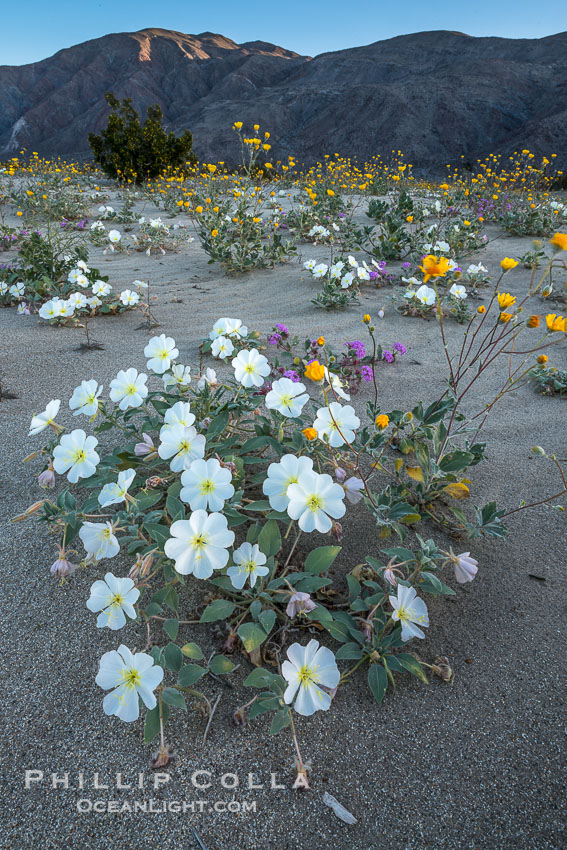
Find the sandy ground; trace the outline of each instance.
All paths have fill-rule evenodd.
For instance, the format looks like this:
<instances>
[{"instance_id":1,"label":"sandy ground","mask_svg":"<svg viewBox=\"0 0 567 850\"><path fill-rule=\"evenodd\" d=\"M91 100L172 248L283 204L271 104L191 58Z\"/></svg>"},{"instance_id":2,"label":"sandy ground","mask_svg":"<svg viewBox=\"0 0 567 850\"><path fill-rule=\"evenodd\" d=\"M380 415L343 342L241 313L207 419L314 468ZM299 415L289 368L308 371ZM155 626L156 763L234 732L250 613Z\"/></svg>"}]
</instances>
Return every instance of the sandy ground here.
<instances>
[{"instance_id":1,"label":"sandy ground","mask_svg":"<svg viewBox=\"0 0 567 850\"><path fill-rule=\"evenodd\" d=\"M541 507L512 517L508 542L474 541L469 545L480 564L478 578L450 600L429 603L432 623L426 640L410 647L430 662L436 654L448 655L456 674L451 686L435 680L427 687L405 677L377 708L362 677L340 691L331 711L297 721L300 741L314 768L310 792L291 791L294 773L288 732L271 739L265 719L234 731L229 723L232 710L251 696L240 684L251 667L246 660L234 677L235 689L206 684L209 699L223 693L205 746L201 745L205 722L196 714L176 714L168 735L176 753L167 785L154 791L149 761L154 749L142 745L142 723L127 725L102 713L102 692L94 683L100 654L116 645L116 635L97 630L84 604L95 573L81 571L63 588L48 575L53 554L43 529L35 524L8 525L7 521L41 495L32 466L20 460L42 441L26 438L30 417L54 396L67 400L81 379L95 377L106 386L119 368L146 366L142 351L149 333L138 329L139 313L92 322L104 350L78 354L81 330L54 328L8 309L0 311L0 364L6 387L18 397L0 403L2 522L0 541L1 644L3 649L2 798L4 813L0 845L15 850L65 848L194 848L193 825L208 850L257 847L306 850L319 846L327 848L425 850L444 848L543 850L567 846L565 782L565 597L566 541L564 514ZM379 336L387 347L397 340L408 345L407 357L378 375L383 409L435 399L443 386L444 372L435 323L402 317L392 308L388 289L364 293L360 306L335 315L316 310L309 302L316 289L297 261L273 271L229 279L206 259L197 242L167 257L90 255L117 288L127 286L136 278L149 278L159 299L155 312L162 330L176 338L182 363L197 363L197 344L219 316L237 316L266 333L277 320L301 336L323 334L337 346L347 339L362 338L361 315L387 305ZM536 442L565 458L565 402L542 397L527 386L505 399L495 410L486 432L490 458L475 472L473 494L511 507L546 496L556 485L547 464L530 453ZM344 548L333 569L339 583L346 570L380 548L372 521L351 509L345 528ZM77 800L107 800L192 801L194 811L126 814L77 812ZM475 256L495 275L500 257L522 254L530 241L504 238ZM358 818L357 826L344 825L321 801L327 790ZM213 649L214 639L206 627L185 627L187 637ZM529 273L518 268L507 278L512 292L524 292ZM233 801L255 806L256 811L213 811L213 803ZM25 790L25 770L43 771L46 779ZM210 771L210 788L194 788L193 771ZM50 774L68 772L69 788L51 787ZM328 257L326 248L305 246L303 256ZM222 787L222 775L237 774L239 788ZM128 644L144 642L131 626L123 637ZM554 353L555 364L566 368L566 346ZM488 399L489 385L482 386L474 401ZM116 773L133 789L115 789ZM461 327L449 325L451 341L459 339ZM64 400L61 422L73 422ZM109 789L93 789L94 773ZM271 772L284 788L270 789ZM249 772L261 788L247 789Z\"/></svg>"}]
</instances>

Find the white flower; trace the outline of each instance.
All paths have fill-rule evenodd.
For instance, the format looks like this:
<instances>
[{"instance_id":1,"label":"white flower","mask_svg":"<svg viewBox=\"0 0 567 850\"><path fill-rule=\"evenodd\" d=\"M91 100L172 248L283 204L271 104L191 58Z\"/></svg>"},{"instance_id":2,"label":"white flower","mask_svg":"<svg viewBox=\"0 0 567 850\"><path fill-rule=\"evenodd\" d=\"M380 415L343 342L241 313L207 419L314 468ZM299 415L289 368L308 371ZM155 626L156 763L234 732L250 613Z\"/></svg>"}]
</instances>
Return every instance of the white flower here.
<instances>
[{"instance_id":1,"label":"white flower","mask_svg":"<svg viewBox=\"0 0 567 850\"><path fill-rule=\"evenodd\" d=\"M228 337L222 336L218 336L212 341L211 350L213 356L224 360L232 354L234 350L234 346L232 342Z\"/></svg>"},{"instance_id":2,"label":"white flower","mask_svg":"<svg viewBox=\"0 0 567 850\"><path fill-rule=\"evenodd\" d=\"M164 548L165 555L175 561L175 570L184 575L192 574L198 578L209 578L215 570L225 568L229 555L227 550L234 542L235 533L228 529L226 517L219 513L208 514L202 509L193 512L188 520L176 520L170 527L171 536L166 542Z\"/></svg>"},{"instance_id":3,"label":"white flower","mask_svg":"<svg viewBox=\"0 0 567 850\"><path fill-rule=\"evenodd\" d=\"M402 277L401 280L408 285L411 286L415 285L419 285L419 280L415 277L411 276L413 277L408 278Z\"/></svg>"},{"instance_id":4,"label":"white flower","mask_svg":"<svg viewBox=\"0 0 567 850\"><path fill-rule=\"evenodd\" d=\"M117 482L105 484L98 496L98 501L102 508L113 504L119 503L126 500L126 494L134 479L136 474L134 469L119 471Z\"/></svg>"},{"instance_id":5,"label":"white flower","mask_svg":"<svg viewBox=\"0 0 567 850\"><path fill-rule=\"evenodd\" d=\"M79 532L79 536L82 541L88 556L95 561L113 557L121 550L117 539L113 532L113 527L110 522L100 523L95 523L85 520Z\"/></svg>"},{"instance_id":6,"label":"white flower","mask_svg":"<svg viewBox=\"0 0 567 850\"><path fill-rule=\"evenodd\" d=\"M180 364L176 364L171 367L171 372L169 373L163 374L163 382L166 390L173 386L186 387L191 381L191 367Z\"/></svg>"},{"instance_id":7,"label":"white flower","mask_svg":"<svg viewBox=\"0 0 567 850\"><path fill-rule=\"evenodd\" d=\"M97 296L94 296L87 298L87 305L92 309L100 306L102 303L101 299Z\"/></svg>"},{"instance_id":8,"label":"white flower","mask_svg":"<svg viewBox=\"0 0 567 850\"><path fill-rule=\"evenodd\" d=\"M158 374L162 374L170 369L172 361L178 356L179 352L175 345L175 340L163 334L150 339L144 350L144 356L148 358L147 367L150 370Z\"/></svg>"},{"instance_id":9,"label":"white flower","mask_svg":"<svg viewBox=\"0 0 567 850\"><path fill-rule=\"evenodd\" d=\"M435 290L424 284L414 293L414 297L418 300L423 304L429 306L434 304L436 300L436 295Z\"/></svg>"},{"instance_id":10,"label":"white flower","mask_svg":"<svg viewBox=\"0 0 567 850\"><path fill-rule=\"evenodd\" d=\"M395 621L401 621L402 630L401 637L403 641L407 641L414 637L424 638L426 634L415 624L418 624L424 627L429 627L429 621L427 608L423 600L417 597L416 590L412 587L407 587L398 583L397 596L389 596L389 600L394 610L391 618Z\"/></svg>"},{"instance_id":11,"label":"white flower","mask_svg":"<svg viewBox=\"0 0 567 850\"><path fill-rule=\"evenodd\" d=\"M191 461L202 458L205 452L205 437L198 434L194 427L177 424L162 430L160 434L161 442L157 452L162 459L172 458L170 465L172 472L179 472L188 467Z\"/></svg>"},{"instance_id":12,"label":"white flower","mask_svg":"<svg viewBox=\"0 0 567 850\"><path fill-rule=\"evenodd\" d=\"M315 268L316 264L316 260L312 259L309 260L303 263L304 268L310 271L311 271Z\"/></svg>"},{"instance_id":13,"label":"white flower","mask_svg":"<svg viewBox=\"0 0 567 850\"><path fill-rule=\"evenodd\" d=\"M408 300L416 299L415 298L416 294L415 290L410 289L405 292L403 297Z\"/></svg>"},{"instance_id":14,"label":"white flower","mask_svg":"<svg viewBox=\"0 0 567 850\"><path fill-rule=\"evenodd\" d=\"M248 333L248 328L242 325L242 321L239 319L224 317L222 318L218 319L208 337L212 340L220 336L234 336L240 338L246 337Z\"/></svg>"},{"instance_id":15,"label":"white flower","mask_svg":"<svg viewBox=\"0 0 567 850\"><path fill-rule=\"evenodd\" d=\"M262 386L265 377L269 375L270 371L270 367L266 358L255 349L250 350L242 350L232 361L232 365L235 371L235 377L245 388L258 387Z\"/></svg>"},{"instance_id":16,"label":"white flower","mask_svg":"<svg viewBox=\"0 0 567 850\"><path fill-rule=\"evenodd\" d=\"M70 294L68 302L73 305L75 309L84 308L87 304L87 297L82 293L76 292Z\"/></svg>"},{"instance_id":17,"label":"white flower","mask_svg":"<svg viewBox=\"0 0 567 850\"><path fill-rule=\"evenodd\" d=\"M64 317L70 317L74 315L75 308L73 303L69 300L65 300L60 302L59 309L59 316Z\"/></svg>"},{"instance_id":18,"label":"white flower","mask_svg":"<svg viewBox=\"0 0 567 850\"><path fill-rule=\"evenodd\" d=\"M349 265L354 268L358 268L358 263L356 259L351 255L349 255L348 258Z\"/></svg>"},{"instance_id":19,"label":"white flower","mask_svg":"<svg viewBox=\"0 0 567 850\"><path fill-rule=\"evenodd\" d=\"M199 459L192 462L189 467L185 469L181 476L182 488L179 495L180 500L189 504L192 511L200 509L215 511L221 511L226 500L230 499L234 494L234 488L231 483L232 477L230 470L222 466L215 457L208 460Z\"/></svg>"},{"instance_id":20,"label":"white flower","mask_svg":"<svg viewBox=\"0 0 567 850\"><path fill-rule=\"evenodd\" d=\"M345 400L350 400L350 395L345 392L342 388L343 384L339 376L335 373L329 372L328 368L324 365L325 379L329 384L335 394L339 397Z\"/></svg>"},{"instance_id":21,"label":"white flower","mask_svg":"<svg viewBox=\"0 0 567 850\"><path fill-rule=\"evenodd\" d=\"M478 561L471 557L469 552L464 552L459 555L455 555L451 552L451 559L453 563L455 571L455 575L457 582L462 584L468 582L473 581L478 571Z\"/></svg>"},{"instance_id":22,"label":"white flower","mask_svg":"<svg viewBox=\"0 0 567 850\"><path fill-rule=\"evenodd\" d=\"M148 394L148 389L146 385L147 375L143 373L138 374L136 368L129 368L127 371L120 370L115 378L110 383L110 399L115 403L119 403L120 410L125 410L132 407L139 407Z\"/></svg>"},{"instance_id":23,"label":"white flower","mask_svg":"<svg viewBox=\"0 0 567 850\"><path fill-rule=\"evenodd\" d=\"M109 231L108 236L109 240L112 244L116 244L120 242L121 240L121 235L119 231L115 229Z\"/></svg>"},{"instance_id":24,"label":"white flower","mask_svg":"<svg viewBox=\"0 0 567 850\"><path fill-rule=\"evenodd\" d=\"M350 443L354 440L356 428L360 426L360 420L356 415L353 407L349 405L342 406L337 402L331 402L327 407L323 407L318 410L313 426L317 431L319 437L333 447L339 447L346 442Z\"/></svg>"},{"instance_id":25,"label":"white flower","mask_svg":"<svg viewBox=\"0 0 567 850\"><path fill-rule=\"evenodd\" d=\"M96 220L91 224L90 229L93 232L97 232L101 233L105 231L106 230L105 226L102 221L98 220Z\"/></svg>"},{"instance_id":26,"label":"white flower","mask_svg":"<svg viewBox=\"0 0 567 850\"><path fill-rule=\"evenodd\" d=\"M487 273L488 269L480 263L478 264L470 264L468 268L466 273L471 276L478 275L482 273Z\"/></svg>"},{"instance_id":27,"label":"white flower","mask_svg":"<svg viewBox=\"0 0 567 850\"><path fill-rule=\"evenodd\" d=\"M75 429L70 433L62 436L60 442L53 451L53 467L57 473L62 474L68 471L68 479L70 483L75 483L82 478L87 478L95 473L96 467L100 460L98 453L94 450L98 443L97 439L91 435L87 436L83 429Z\"/></svg>"},{"instance_id":28,"label":"white flower","mask_svg":"<svg viewBox=\"0 0 567 850\"><path fill-rule=\"evenodd\" d=\"M107 627L113 630L118 630L126 624L126 616L135 620L136 612L133 606L139 597L140 593L131 578L119 578L108 572L103 580L98 580L93 583L90 590L90 596L86 603L87 608L94 613L100 612L97 621L97 628Z\"/></svg>"},{"instance_id":29,"label":"white flower","mask_svg":"<svg viewBox=\"0 0 567 850\"><path fill-rule=\"evenodd\" d=\"M30 425L28 436L34 436L40 433L47 427L53 423L59 411L61 403L59 399L55 399L50 401L43 412L33 416Z\"/></svg>"},{"instance_id":30,"label":"white flower","mask_svg":"<svg viewBox=\"0 0 567 850\"><path fill-rule=\"evenodd\" d=\"M61 314L61 310L62 300L56 297L50 300L49 300L42 305L38 311L41 318L49 320L51 319L58 318Z\"/></svg>"},{"instance_id":31,"label":"white flower","mask_svg":"<svg viewBox=\"0 0 567 850\"><path fill-rule=\"evenodd\" d=\"M341 279L341 288L345 289L350 287L354 280L354 276L352 272L346 272Z\"/></svg>"},{"instance_id":32,"label":"white flower","mask_svg":"<svg viewBox=\"0 0 567 850\"><path fill-rule=\"evenodd\" d=\"M74 283L82 288L87 288L90 284L90 282L85 274L79 273L76 277Z\"/></svg>"},{"instance_id":33,"label":"white flower","mask_svg":"<svg viewBox=\"0 0 567 850\"><path fill-rule=\"evenodd\" d=\"M328 270L328 266L323 263L319 263L321 264L316 265L312 271L313 277L317 278L321 278L325 276Z\"/></svg>"},{"instance_id":34,"label":"white flower","mask_svg":"<svg viewBox=\"0 0 567 850\"><path fill-rule=\"evenodd\" d=\"M24 296L25 290L25 285L22 281L14 284L9 287L9 293L16 298L20 298Z\"/></svg>"},{"instance_id":35,"label":"white flower","mask_svg":"<svg viewBox=\"0 0 567 850\"><path fill-rule=\"evenodd\" d=\"M230 578L232 584L237 590L242 590L245 584L247 579L249 579L250 587L254 587L258 576L262 577L269 573L269 569L265 566L267 559L265 554L260 550L259 546L244 542L233 554L233 560L236 566L228 567L227 574Z\"/></svg>"},{"instance_id":36,"label":"white flower","mask_svg":"<svg viewBox=\"0 0 567 850\"><path fill-rule=\"evenodd\" d=\"M70 409L74 411L74 416L82 414L91 417L97 414L99 403L98 398L102 392L103 386L99 386L97 380L83 380L80 385L76 387L69 402Z\"/></svg>"},{"instance_id":37,"label":"white flower","mask_svg":"<svg viewBox=\"0 0 567 850\"><path fill-rule=\"evenodd\" d=\"M211 388L218 385L218 382L216 372L211 368L207 367L204 374L198 381L197 386L199 390L203 390L207 384Z\"/></svg>"},{"instance_id":38,"label":"white flower","mask_svg":"<svg viewBox=\"0 0 567 850\"><path fill-rule=\"evenodd\" d=\"M296 519L301 530L307 532L318 531L324 534L332 529L332 523L330 517L337 519L343 516L346 510L343 500L344 496L343 488L332 480L330 475L310 471L302 473L297 483L293 483L288 486L287 495L289 502L287 509L288 514L292 519Z\"/></svg>"},{"instance_id":39,"label":"white flower","mask_svg":"<svg viewBox=\"0 0 567 850\"><path fill-rule=\"evenodd\" d=\"M164 413L164 424L160 430L160 437L169 428L176 425L191 426L195 421L195 415L190 411L190 402L178 401Z\"/></svg>"},{"instance_id":40,"label":"white flower","mask_svg":"<svg viewBox=\"0 0 567 850\"><path fill-rule=\"evenodd\" d=\"M364 267L360 266L357 269L357 275L359 279L367 281L370 280L370 275L368 269Z\"/></svg>"},{"instance_id":41,"label":"white flower","mask_svg":"<svg viewBox=\"0 0 567 850\"><path fill-rule=\"evenodd\" d=\"M105 714L114 715L126 722L133 722L139 718L139 696L149 710L155 708L157 701L153 692L163 679L164 672L162 666L155 664L151 656L145 653L132 654L125 645L121 645L118 650L105 653L100 660L99 671L95 680L97 685L104 689L114 689L104 697L103 706Z\"/></svg>"},{"instance_id":42,"label":"white flower","mask_svg":"<svg viewBox=\"0 0 567 850\"><path fill-rule=\"evenodd\" d=\"M294 707L298 714L309 716L320 710L328 710L331 704L331 697L321 686L332 689L338 685L340 677L334 654L327 647L320 647L318 640L313 639L304 647L297 643L292 644L287 651L288 660L284 661L282 665L282 674L288 683L284 696L284 702L289 705L297 694Z\"/></svg>"},{"instance_id":43,"label":"white flower","mask_svg":"<svg viewBox=\"0 0 567 850\"><path fill-rule=\"evenodd\" d=\"M112 289L111 285L106 282L101 280L96 280L92 287L93 294L98 296L105 297L110 293Z\"/></svg>"},{"instance_id":44,"label":"white flower","mask_svg":"<svg viewBox=\"0 0 567 850\"><path fill-rule=\"evenodd\" d=\"M274 409L283 415L292 418L298 417L301 413L306 403L309 399L309 395L305 391L305 387L303 383L291 381L289 378L284 377L273 382L270 392L266 395L265 404L268 409Z\"/></svg>"},{"instance_id":45,"label":"white flower","mask_svg":"<svg viewBox=\"0 0 567 850\"><path fill-rule=\"evenodd\" d=\"M292 454L285 454L279 461L270 464L267 471L267 477L263 483L263 492L268 498L272 509L281 512L286 511L289 501L287 491L290 484L297 483L301 475L313 470L313 460L309 457L297 457Z\"/></svg>"},{"instance_id":46,"label":"white flower","mask_svg":"<svg viewBox=\"0 0 567 850\"><path fill-rule=\"evenodd\" d=\"M467 296L466 288L464 286L454 283L449 290L449 294L459 300L466 300Z\"/></svg>"},{"instance_id":47,"label":"white flower","mask_svg":"<svg viewBox=\"0 0 567 850\"><path fill-rule=\"evenodd\" d=\"M120 293L119 299L123 305L128 306L133 306L137 305L140 299L139 294L128 289L126 289Z\"/></svg>"},{"instance_id":48,"label":"white flower","mask_svg":"<svg viewBox=\"0 0 567 850\"><path fill-rule=\"evenodd\" d=\"M331 279L335 279L340 277L342 270L344 267L344 262L340 261L331 266L330 273Z\"/></svg>"}]
</instances>

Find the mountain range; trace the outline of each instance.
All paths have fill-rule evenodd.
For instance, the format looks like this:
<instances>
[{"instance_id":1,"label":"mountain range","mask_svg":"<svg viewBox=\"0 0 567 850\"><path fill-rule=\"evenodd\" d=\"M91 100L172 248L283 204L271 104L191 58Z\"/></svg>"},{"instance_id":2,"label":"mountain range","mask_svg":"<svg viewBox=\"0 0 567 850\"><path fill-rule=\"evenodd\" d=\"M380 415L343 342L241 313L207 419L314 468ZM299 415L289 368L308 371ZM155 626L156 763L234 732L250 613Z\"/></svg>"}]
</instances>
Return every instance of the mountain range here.
<instances>
[{"instance_id":1,"label":"mountain range","mask_svg":"<svg viewBox=\"0 0 567 850\"><path fill-rule=\"evenodd\" d=\"M436 169L463 157L466 163L492 152L510 153L525 146L538 155L556 153L558 163L567 163L567 32L539 39L478 38L450 31L422 32L375 42L367 46L320 54L313 58L261 41L238 44L216 33L187 34L152 28L137 32L110 34L60 51L45 60L22 66L0 66L0 160L17 155L22 148L51 156L89 156L87 134L105 126L109 111L104 95L110 90L119 98L130 97L140 114L152 103L160 103L167 127L179 132L188 127L194 135L194 149L200 160L235 162L239 152L231 125L240 119L246 128L257 122L271 134L273 160L293 154L299 161L314 162L326 153L367 159L378 153L385 158L398 149L419 169Z\"/></svg>"}]
</instances>

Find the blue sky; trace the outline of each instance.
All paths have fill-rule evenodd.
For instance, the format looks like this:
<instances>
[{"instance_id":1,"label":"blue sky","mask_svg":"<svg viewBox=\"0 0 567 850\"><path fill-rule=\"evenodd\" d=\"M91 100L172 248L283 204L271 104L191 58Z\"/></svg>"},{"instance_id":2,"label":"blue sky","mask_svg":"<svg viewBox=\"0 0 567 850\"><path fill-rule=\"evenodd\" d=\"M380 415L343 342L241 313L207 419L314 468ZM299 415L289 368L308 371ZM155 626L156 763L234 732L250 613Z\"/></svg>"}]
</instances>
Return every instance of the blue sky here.
<instances>
[{"instance_id":1,"label":"blue sky","mask_svg":"<svg viewBox=\"0 0 567 850\"><path fill-rule=\"evenodd\" d=\"M36 0L15 5L13 14L3 16L0 63L19 65L40 60L65 47L112 32L133 31L149 27L160 27L190 33L209 31L218 32L238 42L257 40L270 41L297 52L312 55L326 51L356 46L410 32L444 29L459 31L475 36L494 35L513 38L535 38L567 30L567 0L549 0L536 4L528 0L476 0L467 4L456 0L407 0L403 3L394 3L389 0L289 0L279 3L268 0L210 0L206 3L193 0L166 0L162 3L144 0L89 0L79 3L68 0Z\"/></svg>"}]
</instances>

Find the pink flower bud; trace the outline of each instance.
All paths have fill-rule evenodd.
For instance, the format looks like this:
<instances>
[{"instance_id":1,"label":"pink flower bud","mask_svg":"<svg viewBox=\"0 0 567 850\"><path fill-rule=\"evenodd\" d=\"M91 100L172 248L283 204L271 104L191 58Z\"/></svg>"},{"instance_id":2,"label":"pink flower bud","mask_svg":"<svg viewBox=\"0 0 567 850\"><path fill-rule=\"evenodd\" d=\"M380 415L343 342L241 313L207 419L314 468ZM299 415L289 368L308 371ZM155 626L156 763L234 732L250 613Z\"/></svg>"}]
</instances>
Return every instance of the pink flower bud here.
<instances>
[{"instance_id":1,"label":"pink flower bud","mask_svg":"<svg viewBox=\"0 0 567 850\"><path fill-rule=\"evenodd\" d=\"M151 437L145 433L142 433L142 439L143 441L136 444L134 448L134 452L136 456L142 456L146 455L155 450L155 447Z\"/></svg>"},{"instance_id":2,"label":"pink flower bud","mask_svg":"<svg viewBox=\"0 0 567 850\"><path fill-rule=\"evenodd\" d=\"M478 570L478 563L474 558L470 557L470 552L465 552L458 555L451 555L455 570L455 576L458 583L464 583L472 581L475 577Z\"/></svg>"},{"instance_id":3,"label":"pink flower bud","mask_svg":"<svg viewBox=\"0 0 567 850\"><path fill-rule=\"evenodd\" d=\"M50 569L51 574L58 578L68 577L75 571L76 565L69 562L62 554L52 565Z\"/></svg>"},{"instance_id":4,"label":"pink flower bud","mask_svg":"<svg viewBox=\"0 0 567 850\"><path fill-rule=\"evenodd\" d=\"M345 470L341 467L337 467L335 470L335 476L338 482L342 484L346 479L347 474Z\"/></svg>"},{"instance_id":5,"label":"pink flower bud","mask_svg":"<svg viewBox=\"0 0 567 850\"><path fill-rule=\"evenodd\" d=\"M286 609L287 616L293 619L300 614L304 614L316 608L317 605L311 598L309 593L303 592L294 592L291 596Z\"/></svg>"},{"instance_id":6,"label":"pink flower bud","mask_svg":"<svg viewBox=\"0 0 567 850\"><path fill-rule=\"evenodd\" d=\"M55 474L51 466L42 472L38 476L38 483L40 487L47 489L53 489L55 486Z\"/></svg>"},{"instance_id":7,"label":"pink flower bud","mask_svg":"<svg viewBox=\"0 0 567 850\"><path fill-rule=\"evenodd\" d=\"M383 574L384 579L390 583L393 587L397 587L397 580L394 571L391 567L388 567Z\"/></svg>"}]
</instances>

